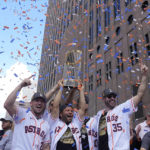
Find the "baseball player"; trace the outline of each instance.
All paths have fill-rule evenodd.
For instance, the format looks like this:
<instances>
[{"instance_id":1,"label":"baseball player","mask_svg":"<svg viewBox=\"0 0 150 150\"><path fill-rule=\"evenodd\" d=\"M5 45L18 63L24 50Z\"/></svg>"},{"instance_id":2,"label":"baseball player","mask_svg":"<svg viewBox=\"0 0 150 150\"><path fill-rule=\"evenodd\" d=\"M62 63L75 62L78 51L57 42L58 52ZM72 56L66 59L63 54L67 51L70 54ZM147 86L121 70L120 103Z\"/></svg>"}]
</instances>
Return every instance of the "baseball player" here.
<instances>
[{"instance_id":1,"label":"baseball player","mask_svg":"<svg viewBox=\"0 0 150 150\"><path fill-rule=\"evenodd\" d=\"M10 150L11 148L12 139L13 131L12 132L13 121L11 117L9 116L4 117L6 118L1 118L0 121L2 121L2 127L4 131L4 133L0 142L0 150Z\"/></svg>"},{"instance_id":2,"label":"baseball player","mask_svg":"<svg viewBox=\"0 0 150 150\"><path fill-rule=\"evenodd\" d=\"M141 141L146 133L149 132L150 132L150 112L148 112L146 116L146 120L143 122L137 125L135 129L136 131L137 137L139 142L141 142Z\"/></svg>"},{"instance_id":3,"label":"baseball player","mask_svg":"<svg viewBox=\"0 0 150 150\"><path fill-rule=\"evenodd\" d=\"M28 86L31 84L30 79L32 76L31 77L24 79L12 92L8 97L4 104L4 106L9 113L13 118L15 123L15 125L12 143L12 150L49 150L50 136L50 131L48 123L44 120L43 120L42 116L46 106L46 100L45 96L37 92L38 93L35 93L31 99L30 106L31 106L31 110L27 110L23 108L18 107L14 104L18 94L23 87Z\"/></svg>"},{"instance_id":4,"label":"baseball player","mask_svg":"<svg viewBox=\"0 0 150 150\"><path fill-rule=\"evenodd\" d=\"M147 132L144 136L142 140L142 142L141 149L139 150L150 150L150 132Z\"/></svg>"},{"instance_id":5,"label":"baseball player","mask_svg":"<svg viewBox=\"0 0 150 150\"><path fill-rule=\"evenodd\" d=\"M141 65L140 64L142 76L141 83L138 90L137 95L133 97L125 102L117 106L116 105L116 98L117 94L110 89L105 89L102 94L104 103L105 103L106 109L99 111L96 116L92 117L88 122L86 125L88 131L88 135L90 150L129 150L130 144L129 146L130 134L129 123L130 115L134 112L136 107L142 98L146 89L147 77L148 67L142 64Z\"/></svg>"},{"instance_id":6,"label":"baseball player","mask_svg":"<svg viewBox=\"0 0 150 150\"><path fill-rule=\"evenodd\" d=\"M60 88L54 100L53 104L53 108L51 114L48 115L48 123L52 125L50 134L51 136L51 149L54 150L82 150L81 140L80 136L81 136L80 130L82 126L82 124L84 117L85 107L84 90L82 85L79 89L80 97L80 108L77 114L73 110L72 105L69 104L63 105L60 107L59 107L62 95L63 86L63 82L62 79L59 83Z\"/></svg>"}]
</instances>

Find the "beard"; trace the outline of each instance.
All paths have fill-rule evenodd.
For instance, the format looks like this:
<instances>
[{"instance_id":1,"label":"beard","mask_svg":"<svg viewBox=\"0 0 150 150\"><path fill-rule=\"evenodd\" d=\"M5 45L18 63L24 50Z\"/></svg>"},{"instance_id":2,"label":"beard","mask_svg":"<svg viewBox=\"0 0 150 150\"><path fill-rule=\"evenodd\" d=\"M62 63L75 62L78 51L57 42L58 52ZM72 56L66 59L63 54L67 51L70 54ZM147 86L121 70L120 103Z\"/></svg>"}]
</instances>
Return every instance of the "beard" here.
<instances>
[{"instance_id":1,"label":"beard","mask_svg":"<svg viewBox=\"0 0 150 150\"><path fill-rule=\"evenodd\" d=\"M36 108L32 107L32 112L36 115L38 116L43 114L45 109L45 107L41 108L40 109L35 107Z\"/></svg>"},{"instance_id":2,"label":"beard","mask_svg":"<svg viewBox=\"0 0 150 150\"><path fill-rule=\"evenodd\" d=\"M113 109L116 106L116 101L113 100L113 102L111 102L112 100L109 100L109 101L105 101L105 104L109 109ZM112 103L112 104L111 103Z\"/></svg>"}]
</instances>

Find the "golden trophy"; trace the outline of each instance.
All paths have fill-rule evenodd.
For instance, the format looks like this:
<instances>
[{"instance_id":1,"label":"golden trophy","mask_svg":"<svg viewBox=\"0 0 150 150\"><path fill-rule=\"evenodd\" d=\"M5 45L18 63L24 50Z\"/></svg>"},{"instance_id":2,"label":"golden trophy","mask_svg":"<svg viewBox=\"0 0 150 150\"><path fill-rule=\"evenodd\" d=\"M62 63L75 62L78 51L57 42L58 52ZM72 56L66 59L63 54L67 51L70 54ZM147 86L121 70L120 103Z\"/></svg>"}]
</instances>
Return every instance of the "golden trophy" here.
<instances>
[{"instance_id":1,"label":"golden trophy","mask_svg":"<svg viewBox=\"0 0 150 150\"><path fill-rule=\"evenodd\" d=\"M64 67L63 74L64 82L64 86L69 87L78 87L78 83L79 85L78 81L80 80L81 70L81 62L82 52L79 50L73 50L68 52L67 51L66 55Z\"/></svg>"}]
</instances>

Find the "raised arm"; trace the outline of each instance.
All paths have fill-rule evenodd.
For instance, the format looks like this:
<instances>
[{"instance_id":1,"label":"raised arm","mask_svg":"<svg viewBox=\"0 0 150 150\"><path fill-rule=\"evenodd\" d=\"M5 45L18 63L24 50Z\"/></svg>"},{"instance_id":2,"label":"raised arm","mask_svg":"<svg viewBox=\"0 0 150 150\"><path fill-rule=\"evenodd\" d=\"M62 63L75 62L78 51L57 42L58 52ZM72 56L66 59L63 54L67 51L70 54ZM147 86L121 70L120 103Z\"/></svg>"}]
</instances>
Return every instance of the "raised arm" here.
<instances>
[{"instance_id":1,"label":"raised arm","mask_svg":"<svg viewBox=\"0 0 150 150\"><path fill-rule=\"evenodd\" d=\"M49 102L50 99L53 95L59 88L59 84L57 83L55 86L46 93L46 98Z\"/></svg>"},{"instance_id":2,"label":"raised arm","mask_svg":"<svg viewBox=\"0 0 150 150\"><path fill-rule=\"evenodd\" d=\"M53 108L51 114L54 120L55 119L59 117L59 105L61 100L63 88L63 80L61 80L58 82L59 88L59 90L57 94L54 99L53 106Z\"/></svg>"},{"instance_id":3,"label":"raised arm","mask_svg":"<svg viewBox=\"0 0 150 150\"><path fill-rule=\"evenodd\" d=\"M138 125L136 129L136 137L138 141L141 141L141 139L139 135L139 134L141 130L141 125Z\"/></svg>"},{"instance_id":4,"label":"raised arm","mask_svg":"<svg viewBox=\"0 0 150 150\"><path fill-rule=\"evenodd\" d=\"M25 79L12 91L6 100L4 104L4 107L8 112L12 117L15 113L16 114L17 109L15 103L17 97L22 88L27 86L31 85L31 83L30 78L33 76L29 76L31 77Z\"/></svg>"},{"instance_id":5,"label":"raised arm","mask_svg":"<svg viewBox=\"0 0 150 150\"><path fill-rule=\"evenodd\" d=\"M78 112L81 120L83 120L85 116L86 103L85 100L84 91L84 87L82 83L79 87L78 86L80 96L79 101L79 111Z\"/></svg>"},{"instance_id":6,"label":"raised arm","mask_svg":"<svg viewBox=\"0 0 150 150\"><path fill-rule=\"evenodd\" d=\"M148 68L147 66L141 63L140 65L141 71L142 76L140 85L138 89L137 95L133 97L133 101L135 108L141 100L143 96L146 89L147 84Z\"/></svg>"}]
</instances>

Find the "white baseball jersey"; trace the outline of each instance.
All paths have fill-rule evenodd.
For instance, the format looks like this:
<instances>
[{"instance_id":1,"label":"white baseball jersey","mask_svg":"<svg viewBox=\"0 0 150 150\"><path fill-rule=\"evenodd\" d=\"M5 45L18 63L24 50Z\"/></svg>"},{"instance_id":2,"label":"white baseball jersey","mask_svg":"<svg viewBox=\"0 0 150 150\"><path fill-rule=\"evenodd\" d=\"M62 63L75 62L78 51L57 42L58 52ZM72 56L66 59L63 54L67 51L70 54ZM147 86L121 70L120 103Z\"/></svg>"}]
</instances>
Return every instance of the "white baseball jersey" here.
<instances>
[{"instance_id":1,"label":"white baseball jersey","mask_svg":"<svg viewBox=\"0 0 150 150\"><path fill-rule=\"evenodd\" d=\"M13 133L12 130L8 130L4 133L3 137L0 142L0 150L10 150L11 148L12 141L12 137Z\"/></svg>"},{"instance_id":2,"label":"white baseball jersey","mask_svg":"<svg viewBox=\"0 0 150 150\"><path fill-rule=\"evenodd\" d=\"M110 150L129 150L130 148L129 142L130 138L130 131L129 126L130 126L129 122L130 120L130 116L135 110L132 99L131 99L117 106L113 109L108 112L106 116L107 129L108 137L108 145ZM98 150L99 129L99 124L100 118L103 112L104 111L99 111L96 116L95 116L88 121L86 125L88 133L88 137L90 150Z\"/></svg>"},{"instance_id":3,"label":"white baseball jersey","mask_svg":"<svg viewBox=\"0 0 150 150\"><path fill-rule=\"evenodd\" d=\"M150 128L149 125L147 125L146 121L145 121L141 123L136 126L135 130L137 130L137 129L140 125L141 129L139 133L139 136L142 140L144 136L147 132L150 132Z\"/></svg>"},{"instance_id":4,"label":"white baseball jersey","mask_svg":"<svg viewBox=\"0 0 150 150\"><path fill-rule=\"evenodd\" d=\"M22 108L19 107L16 115L14 118L15 123L15 127L13 137L12 146L12 150L41 150L42 148L42 144L46 143L50 143L50 131L49 127L48 122L47 122L41 118L40 119L36 119L36 118L31 111L27 111L26 109Z\"/></svg>"},{"instance_id":5,"label":"white baseball jersey","mask_svg":"<svg viewBox=\"0 0 150 150\"><path fill-rule=\"evenodd\" d=\"M58 118L54 120L51 115L51 114L48 115L47 120L51 126L50 137L51 135L51 150L56 150L57 144L60 139L66 131L68 127L69 127L72 133L76 143L76 146L77 150L82 150L81 138L81 134L80 130L82 126L83 121L80 119L78 113L74 113L74 115L71 123L68 125L62 121Z\"/></svg>"}]
</instances>

